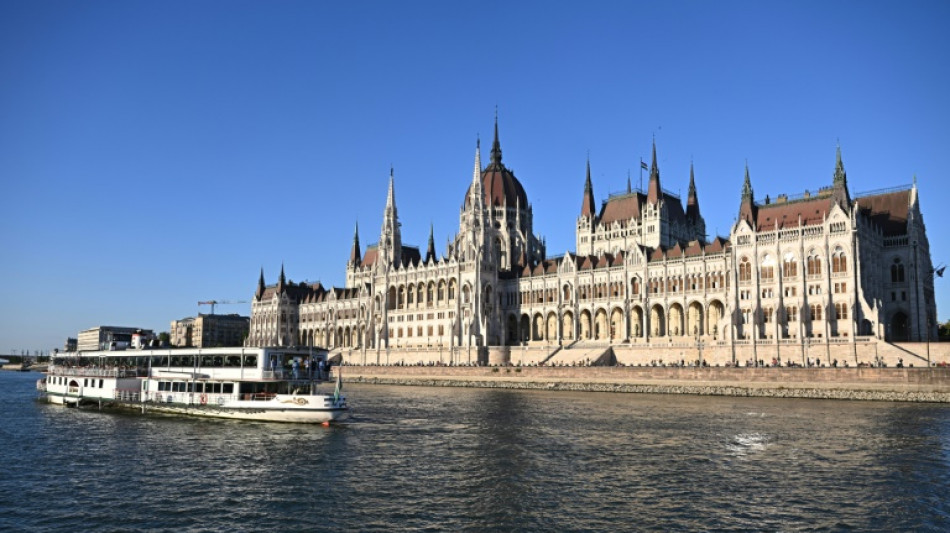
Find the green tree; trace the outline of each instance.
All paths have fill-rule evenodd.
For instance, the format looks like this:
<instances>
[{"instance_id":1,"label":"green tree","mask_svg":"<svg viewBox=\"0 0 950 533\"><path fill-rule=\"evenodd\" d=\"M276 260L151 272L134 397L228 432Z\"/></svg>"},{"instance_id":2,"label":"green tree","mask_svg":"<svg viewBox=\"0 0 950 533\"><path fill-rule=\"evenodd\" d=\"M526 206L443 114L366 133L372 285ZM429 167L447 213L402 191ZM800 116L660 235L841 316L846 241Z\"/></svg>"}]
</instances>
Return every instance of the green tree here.
<instances>
[{"instance_id":1,"label":"green tree","mask_svg":"<svg viewBox=\"0 0 950 533\"><path fill-rule=\"evenodd\" d=\"M940 341L950 341L950 319L944 323L939 325L938 332L939 337Z\"/></svg>"}]
</instances>

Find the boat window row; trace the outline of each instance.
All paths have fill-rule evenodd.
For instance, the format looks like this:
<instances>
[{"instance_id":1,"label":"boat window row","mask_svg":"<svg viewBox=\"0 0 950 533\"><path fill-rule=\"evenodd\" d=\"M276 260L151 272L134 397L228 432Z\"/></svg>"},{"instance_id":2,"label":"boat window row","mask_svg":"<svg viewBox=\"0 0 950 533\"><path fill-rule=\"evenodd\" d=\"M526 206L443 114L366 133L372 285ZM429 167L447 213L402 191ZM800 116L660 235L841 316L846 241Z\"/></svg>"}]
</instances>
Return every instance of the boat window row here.
<instances>
[{"instance_id":1,"label":"boat window row","mask_svg":"<svg viewBox=\"0 0 950 533\"><path fill-rule=\"evenodd\" d=\"M158 381L158 391L163 392L207 393L222 394L234 394L234 383L209 382L171 381Z\"/></svg>"},{"instance_id":2,"label":"boat window row","mask_svg":"<svg viewBox=\"0 0 950 533\"><path fill-rule=\"evenodd\" d=\"M83 387L103 388L104 380L91 378L83 378ZM49 384L56 385L67 385L68 380L72 379L65 376L49 376L47 379Z\"/></svg>"},{"instance_id":3,"label":"boat window row","mask_svg":"<svg viewBox=\"0 0 950 533\"><path fill-rule=\"evenodd\" d=\"M246 367L257 368L257 355L226 354L220 355L174 355L151 356L151 362L147 356L112 357L102 358L98 363L103 366L136 367L148 367L150 362L152 367L193 367L197 366L204 367L231 367L235 368Z\"/></svg>"}]
</instances>

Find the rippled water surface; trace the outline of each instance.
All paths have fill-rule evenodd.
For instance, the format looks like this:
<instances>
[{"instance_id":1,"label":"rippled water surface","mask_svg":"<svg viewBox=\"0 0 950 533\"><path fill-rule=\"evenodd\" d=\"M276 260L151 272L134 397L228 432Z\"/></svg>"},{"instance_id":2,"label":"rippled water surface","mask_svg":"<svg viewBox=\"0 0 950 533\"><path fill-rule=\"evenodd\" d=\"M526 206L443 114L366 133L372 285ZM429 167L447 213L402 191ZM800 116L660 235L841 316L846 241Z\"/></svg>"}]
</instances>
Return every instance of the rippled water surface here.
<instances>
[{"instance_id":1,"label":"rippled water surface","mask_svg":"<svg viewBox=\"0 0 950 533\"><path fill-rule=\"evenodd\" d=\"M654 530L807 530L950 531L950 406L925 404L857 403L820 401L346 385L354 416L348 423L330 428L195 419L67 409L38 402L33 385L39 374L0 372L0 496L0 531L278 531L463 530L575 531Z\"/></svg>"}]
</instances>

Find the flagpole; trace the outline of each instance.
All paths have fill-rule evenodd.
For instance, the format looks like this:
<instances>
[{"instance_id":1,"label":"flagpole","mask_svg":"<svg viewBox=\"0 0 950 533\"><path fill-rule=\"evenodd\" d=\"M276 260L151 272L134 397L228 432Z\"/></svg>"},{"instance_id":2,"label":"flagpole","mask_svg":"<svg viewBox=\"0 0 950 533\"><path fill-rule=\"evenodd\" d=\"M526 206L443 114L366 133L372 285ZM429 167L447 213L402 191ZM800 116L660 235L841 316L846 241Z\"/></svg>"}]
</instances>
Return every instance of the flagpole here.
<instances>
[{"instance_id":1,"label":"flagpole","mask_svg":"<svg viewBox=\"0 0 950 533\"><path fill-rule=\"evenodd\" d=\"M641 156L640 161L640 168L639 189L641 193L643 191L642 182L642 175L643 171L644 163Z\"/></svg>"}]
</instances>

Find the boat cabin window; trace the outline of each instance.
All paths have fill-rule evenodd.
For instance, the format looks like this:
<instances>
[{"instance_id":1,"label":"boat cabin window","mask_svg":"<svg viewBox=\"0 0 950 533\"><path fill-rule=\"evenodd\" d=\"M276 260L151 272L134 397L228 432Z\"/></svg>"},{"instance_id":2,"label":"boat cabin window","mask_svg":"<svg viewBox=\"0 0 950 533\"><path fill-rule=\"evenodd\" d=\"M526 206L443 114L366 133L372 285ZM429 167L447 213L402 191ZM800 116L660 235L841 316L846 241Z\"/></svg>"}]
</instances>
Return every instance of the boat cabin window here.
<instances>
[{"instance_id":1,"label":"boat cabin window","mask_svg":"<svg viewBox=\"0 0 950 533\"><path fill-rule=\"evenodd\" d=\"M255 355L247 355L245 356L244 357L244 365L245 367L249 367L256 368L257 366L257 356Z\"/></svg>"},{"instance_id":2,"label":"boat cabin window","mask_svg":"<svg viewBox=\"0 0 950 533\"><path fill-rule=\"evenodd\" d=\"M234 384L232 383L226 383L222 384L222 393L227 394L233 394L234 390Z\"/></svg>"}]
</instances>

